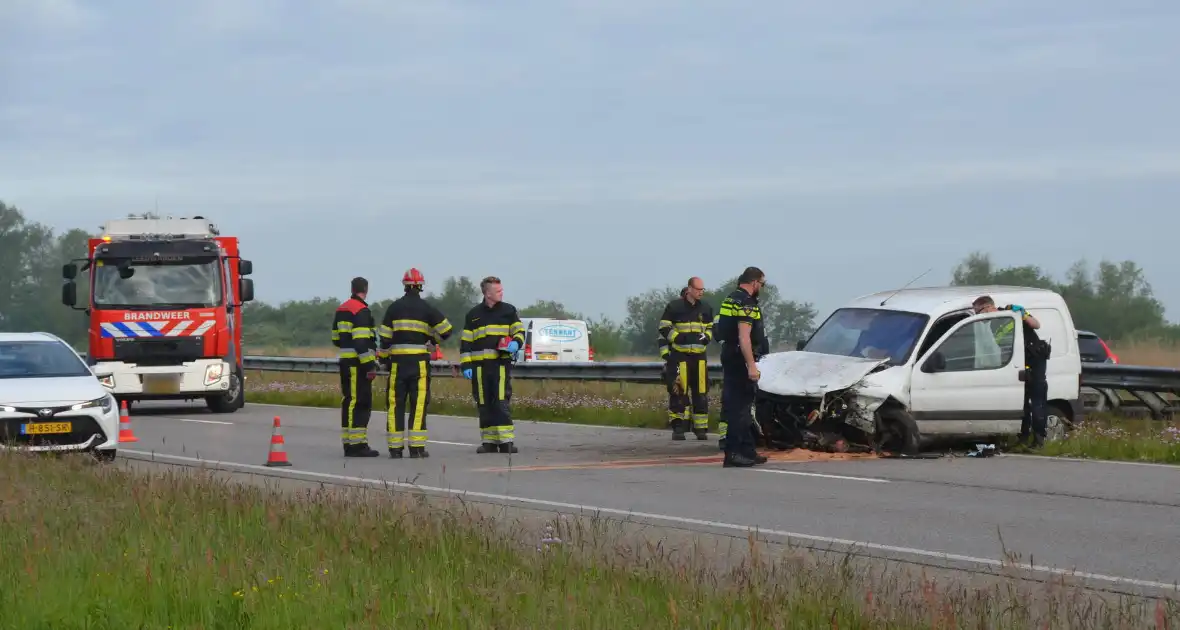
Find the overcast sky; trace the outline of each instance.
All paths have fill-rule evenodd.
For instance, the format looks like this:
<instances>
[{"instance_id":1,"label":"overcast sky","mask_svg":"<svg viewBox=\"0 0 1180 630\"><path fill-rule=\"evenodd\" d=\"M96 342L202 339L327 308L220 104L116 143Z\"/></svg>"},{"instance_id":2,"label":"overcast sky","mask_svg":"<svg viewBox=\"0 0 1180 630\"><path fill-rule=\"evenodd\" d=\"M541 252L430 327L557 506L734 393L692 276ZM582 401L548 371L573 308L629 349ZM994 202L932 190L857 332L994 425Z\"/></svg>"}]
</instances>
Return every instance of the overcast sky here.
<instances>
[{"instance_id":1,"label":"overcast sky","mask_svg":"<svg viewBox=\"0 0 1180 630\"><path fill-rule=\"evenodd\" d=\"M202 214L243 239L245 255L255 260L257 296L266 301L345 294L352 275L369 276L376 298L399 292L402 271L416 265L436 287L447 275L502 276L507 299L522 307L536 298L555 298L581 311L620 316L627 295L698 274L711 286L755 264L790 297L813 301L823 314L856 295L896 287L932 267L919 284L945 284L954 265L972 249L989 250L998 264L1034 263L1061 275L1078 258L1134 259L1144 266L1171 319L1180 319L1180 276L1174 272L1180 190L1180 2L1069 0L961 2L903 0L783 1L556 0L479 2L377 0L265 1L0 0L0 198L55 228L89 227L133 211Z\"/></svg>"}]
</instances>

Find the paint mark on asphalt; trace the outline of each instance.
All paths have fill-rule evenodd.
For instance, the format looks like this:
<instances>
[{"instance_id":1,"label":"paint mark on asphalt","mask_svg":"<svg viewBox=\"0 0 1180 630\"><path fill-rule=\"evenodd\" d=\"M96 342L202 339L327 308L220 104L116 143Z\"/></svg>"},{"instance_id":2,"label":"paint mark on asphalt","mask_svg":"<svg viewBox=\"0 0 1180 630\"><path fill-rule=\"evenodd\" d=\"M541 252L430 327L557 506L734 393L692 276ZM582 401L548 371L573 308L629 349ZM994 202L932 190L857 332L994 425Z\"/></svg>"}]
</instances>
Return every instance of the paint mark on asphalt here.
<instances>
[{"instance_id":1,"label":"paint mark on asphalt","mask_svg":"<svg viewBox=\"0 0 1180 630\"><path fill-rule=\"evenodd\" d=\"M614 515L632 519L638 518L678 525L703 527L747 533L756 530L759 534L804 541L830 549L830 545L836 545L979 565L1001 570L1021 569L1031 572L1149 588L1175 590L1176 584L1142 579L1073 570L908 547L838 538L708 520L546 500L534 498L429 486L390 480L356 477L329 473L284 469L280 470L262 465L210 460L127 449L119 452L144 456L130 459L198 465L207 469L211 467L229 471L249 471L259 474L296 479L317 479L385 488L399 488L441 495L481 499L525 505L534 505L565 510Z\"/></svg>"},{"instance_id":2,"label":"paint mark on asphalt","mask_svg":"<svg viewBox=\"0 0 1180 630\"><path fill-rule=\"evenodd\" d=\"M891 483L891 480L878 478L862 477L839 475L797 471L791 471L779 469L761 468L755 468L754 470L760 472L814 477L835 479L860 481L880 483Z\"/></svg>"},{"instance_id":3,"label":"paint mark on asphalt","mask_svg":"<svg viewBox=\"0 0 1180 630\"><path fill-rule=\"evenodd\" d=\"M180 418L175 419L184 422L197 423L219 425L232 425L235 423L227 421L207 420L198 419Z\"/></svg>"},{"instance_id":4,"label":"paint mark on asphalt","mask_svg":"<svg viewBox=\"0 0 1180 630\"><path fill-rule=\"evenodd\" d=\"M470 447L474 447L478 445L470 443L455 442L438 440L437 440L429 439L426 446L433 444L439 444L455 446Z\"/></svg>"},{"instance_id":5,"label":"paint mark on asphalt","mask_svg":"<svg viewBox=\"0 0 1180 630\"><path fill-rule=\"evenodd\" d=\"M722 457L712 455L693 457L689 456L652 459L634 459L593 462L575 462L560 464L521 466L503 466L473 469L477 472L506 472L605 469L622 469L627 468L684 465L719 464Z\"/></svg>"}]
</instances>

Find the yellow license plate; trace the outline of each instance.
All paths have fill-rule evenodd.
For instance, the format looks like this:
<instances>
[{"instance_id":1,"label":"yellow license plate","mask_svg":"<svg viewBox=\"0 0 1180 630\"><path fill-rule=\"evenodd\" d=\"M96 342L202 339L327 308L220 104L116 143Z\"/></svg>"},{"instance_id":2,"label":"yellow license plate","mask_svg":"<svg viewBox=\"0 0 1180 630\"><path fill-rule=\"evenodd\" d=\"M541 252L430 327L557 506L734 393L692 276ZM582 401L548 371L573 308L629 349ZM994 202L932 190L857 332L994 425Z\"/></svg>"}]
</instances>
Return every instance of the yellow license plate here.
<instances>
[{"instance_id":1,"label":"yellow license plate","mask_svg":"<svg viewBox=\"0 0 1180 630\"><path fill-rule=\"evenodd\" d=\"M558 358L556 353L537 353L536 358L538 360L545 360L552 361Z\"/></svg>"},{"instance_id":2,"label":"yellow license plate","mask_svg":"<svg viewBox=\"0 0 1180 630\"><path fill-rule=\"evenodd\" d=\"M56 434L69 433L72 431L72 422L49 422L47 423L31 423L22 426L22 433L29 435Z\"/></svg>"},{"instance_id":3,"label":"yellow license plate","mask_svg":"<svg viewBox=\"0 0 1180 630\"><path fill-rule=\"evenodd\" d=\"M180 379L178 375L170 374L164 374L160 375L143 375L143 392L150 394L175 394L180 392Z\"/></svg>"}]
</instances>

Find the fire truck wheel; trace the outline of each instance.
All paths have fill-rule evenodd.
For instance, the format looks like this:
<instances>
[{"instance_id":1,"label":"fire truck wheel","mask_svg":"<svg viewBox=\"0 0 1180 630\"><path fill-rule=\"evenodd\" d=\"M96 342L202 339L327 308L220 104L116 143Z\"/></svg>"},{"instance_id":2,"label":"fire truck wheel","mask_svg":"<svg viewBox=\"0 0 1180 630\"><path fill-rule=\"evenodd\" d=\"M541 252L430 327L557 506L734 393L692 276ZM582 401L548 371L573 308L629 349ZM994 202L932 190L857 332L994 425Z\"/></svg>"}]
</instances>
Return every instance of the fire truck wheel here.
<instances>
[{"instance_id":1,"label":"fire truck wheel","mask_svg":"<svg viewBox=\"0 0 1180 630\"><path fill-rule=\"evenodd\" d=\"M209 408L213 413L231 413L244 406L244 391L242 374L239 367L231 374L229 390L224 394L206 397L206 401Z\"/></svg>"}]
</instances>

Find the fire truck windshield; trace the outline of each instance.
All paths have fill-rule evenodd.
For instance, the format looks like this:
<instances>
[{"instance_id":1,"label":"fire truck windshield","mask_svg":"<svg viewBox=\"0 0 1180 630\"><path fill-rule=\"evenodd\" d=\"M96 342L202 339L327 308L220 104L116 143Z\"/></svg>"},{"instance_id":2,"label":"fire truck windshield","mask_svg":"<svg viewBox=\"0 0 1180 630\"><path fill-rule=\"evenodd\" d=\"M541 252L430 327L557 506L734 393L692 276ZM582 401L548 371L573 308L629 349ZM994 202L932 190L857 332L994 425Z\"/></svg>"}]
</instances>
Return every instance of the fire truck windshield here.
<instances>
[{"instance_id":1,"label":"fire truck windshield","mask_svg":"<svg viewBox=\"0 0 1180 630\"><path fill-rule=\"evenodd\" d=\"M217 259L189 260L159 264L136 264L124 259L100 259L94 268L93 281L93 304L99 309L211 308L220 305L222 301L220 266ZM125 278L127 271L120 272L121 266L134 272Z\"/></svg>"}]
</instances>

